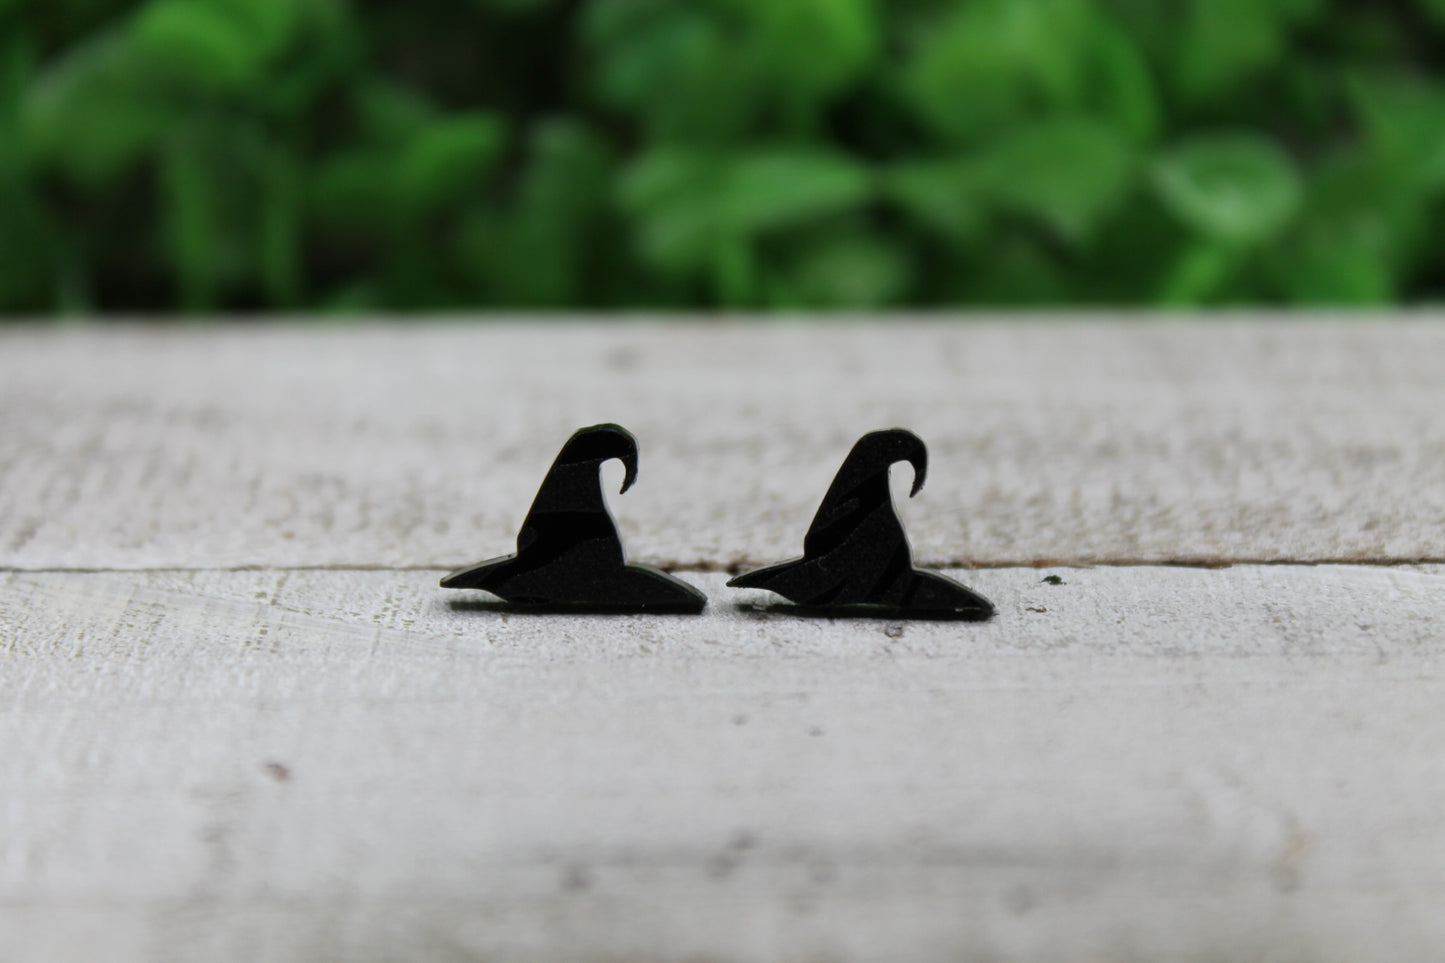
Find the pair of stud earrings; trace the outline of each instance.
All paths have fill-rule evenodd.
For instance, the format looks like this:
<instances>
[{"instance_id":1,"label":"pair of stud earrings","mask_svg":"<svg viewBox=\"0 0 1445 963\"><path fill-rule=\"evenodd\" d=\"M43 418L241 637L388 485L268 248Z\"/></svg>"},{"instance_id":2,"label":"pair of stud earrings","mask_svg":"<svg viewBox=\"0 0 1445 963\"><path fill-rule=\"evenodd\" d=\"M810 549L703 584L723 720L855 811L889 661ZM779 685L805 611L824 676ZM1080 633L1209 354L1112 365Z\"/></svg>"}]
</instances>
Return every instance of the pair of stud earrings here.
<instances>
[{"instance_id":1,"label":"pair of stud earrings","mask_svg":"<svg viewBox=\"0 0 1445 963\"><path fill-rule=\"evenodd\" d=\"M519 533L516 553L453 571L440 581L443 588L483 589L518 607L595 611L699 613L706 606L706 596L688 583L649 566L628 562L601 490L600 465L615 458L624 463L623 493L637 478L638 443L632 434L616 424L601 424L577 430L563 447L546 476ZM730 587L769 589L793 602L801 613L835 615L879 613L905 617L982 620L994 614L991 602L950 578L914 567L906 536L893 507L888 479L893 463L907 460L915 471L910 497L922 489L927 467L926 446L913 432L897 428L871 432L858 439L834 478L805 536L803 557L744 573L727 582Z\"/></svg>"}]
</instances>

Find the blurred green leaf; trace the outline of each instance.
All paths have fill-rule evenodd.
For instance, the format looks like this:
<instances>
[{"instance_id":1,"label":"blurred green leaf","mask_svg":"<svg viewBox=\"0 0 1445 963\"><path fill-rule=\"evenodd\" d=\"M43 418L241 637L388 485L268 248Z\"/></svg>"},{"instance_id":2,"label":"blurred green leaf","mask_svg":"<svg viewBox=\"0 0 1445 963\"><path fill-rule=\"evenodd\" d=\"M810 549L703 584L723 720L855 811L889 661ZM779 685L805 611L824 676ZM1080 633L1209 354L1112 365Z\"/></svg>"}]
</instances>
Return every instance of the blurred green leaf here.
<instances>
[{"instance_id":1,"label":"blurred green leaf","mask_svg":"<svg viewBox=\"0 0 1445 963\"><path fill-rule=\"evenodd\" d=\"M415 90L378 78L368 78L357 85L353 93L353 103L361 136L368 141L393 146L409 142L421 134L426 127L436 122L440 114L433 104Z\"/></svg>"},{"instance_id":2,"label":"blurred green leaf","mask_svg":"<svg viewBox=\"0 0 1445 963\"><path fill-rule=\"evenodd\" d=\"M1289 263L1290 269L1283 277L1285 291L1293 303L1312 306L1375 306L1390 303L1396 295L1395 274L1388 262L1367 242L1340 236L1332 240L1312 239L1298 247Z\"/></svg>"},{"instance_id":3,"label":"blurred green leaf","mask_svg":"<svg viewBox=\"0 0 1445 963\"><path fill-rule=\"evenodd\" d=\"M531 14L557 4L560 0L471 0L477 7L493 9L510 15Z\"/></svg>"},{"instance_id":4,"label":"blurred green leaf","mask_svg":"<svg viewBox=\"0 0 1445 963\"><path fill-rule=\"evenodd\" d=\"M1056 259L1033 239L1014 234L1000 236L992 244L985 261L972 263L971 270L959 274L961 285L953 290L953 298L976 304L1005 307L1030 306L1060 302L1065 299L1068 289L1066 275Z\"/></svg>"},{"instance_id":5,"label":"blurred green leaf","mask_svg":"<svg viewBox=\"0 0 1445 963\"><path fill-rule=\"evenodd\" d=\"M1195 236L1140 190L1108 221L1107 227L1096 232L1086 247L1073 250L1068 262L1070 298L1082 304L1096 305L1147 304L1157 301L1163 280L1170 272L1183 251L1197 241Z\"/></svg>"},{"instance_id":6,"label":"blurred green leaf","mask_svg":"<svg viewBox=\"0 0 1445 963\"><path fill-rule=\"evenodd\" d=\"M888 169L881 178L881 191L899 206L917 223L954 241L975 240L983 233L987 223L987 208L981 196L982 188L977 165L971 157L955 159L907 162Z\"/></svg>"},{"instance_id":7,"label":"blurred green leaf","mask_svg":"<svg viewBox=\"0 0 1445 963\"><path fill-rule=\"evenodd\" d=\"M314 172L307 200L314 216L325 223L343 231L359 229L388 230L394 221L395 198L391 190L396 160L386 152L375 149L354 149L330 158Z\"/></svg>"},{"instance_id":8,"label":"blurred green leaf","mask_svg":"<svg viewBox=\"0 0 1445 963\"><path fill-rule=\"evenodd\" d=\"M1427 234L1428 208L1418 191L1418 184L1396 178L1392 167L1365 152L1349 152L1328 162L1316 174L1306 196L1304 210L1289 234L1269 250L1276 283L1291 301L1306 304L1381 304L1396 297L1399 278L1409 272Z\"/></svg>"},{"instance_id":9,"label":"blurred green leaf","mask_svg":"<svg viewBox=\"0 0 1445 963\"><path fill-rule=\"evenodd\" d=\"M1429 85L1416 80L1356 78L1351 85L1351 93L1376 156L1404 184L1432 190L1445 186L1445 85Z\"/></svg>"},{"instance_id":10,"label":"blurred green leaf","mask_svg":"<svg viewBox=\"0 0 1445 963\"><path fill-rule=\"evenodd\" d=\"M302 178L301 164L293 153L280 145L269 145L263 163L258 258L262 288L271 304L283 309L295 306L301 294L303 265L302 238L303 212L301 200Z\"/></svg>"},{"instance_id":11,"label":"blurred green leaf","mask_svg":"<svg viewBox=\"0 0 1445 963\"><path fill-rule=\"evenodd\" d=\"M54 238L44 212L27 182L18 156L0 147L0 311L39 311L46 301L46 288L55 280Z\"/></svg>"},{"instance_id":12,"label":"blurred green leaf","mask_svg":"<svg viewBox=\"0 0 1445 963\"><path fill-rule=\"evenodd\" d=\"M982 154L979 161L980 177L989 198L1000 208L1036 218L1072 242L1084 242L1101 220L1119 205L1130 186L1136 156L1129 144L1110 128L1086 119L1064 118L1027 126L1000 139Z\"/></svg>"},{"instance_id":13,"label":"blurred green leaf","mask_svg":"<svg viewBox=\"0 0 1445 963\"><path fill-rule=\"evenodd\" d=\"M1252 244L1264 241L1282 229L1299 209L1302 187L1297 170L1286 154L1271 142L1255 136L1217 134L1193 139L1162 154L1155 166L1153 181L1160 200L1178 219L1200 233L1229 244Z\"/></svg>"},{"instance_id":14,"label":"blurred green leaf","mask_svg":"<svg viewBox=\"0 0 1445 963\"><path fill-rule=\"evenodd\" d=\"M199 146L188 137L174 142L165 153L162 166L161 191L165 206L167 246L179 286L181 307L188 312L197 313L213 309L218 304L219 282L218 276L220 229L216 200L217 193L208 162Z\"/></svg>"},{"instance_id":15,"label":"blurred green leaf","mask_svg":"<svg viewBox=\"0 0 1445 963\"><path fill-rule=\"evenodd\" d=\"M1148 61L1161 61L1174 55L1178 32L1185 12L1183 3L1161 3L1157 0L1095 0L1094 5L1101 19L1129 38Z\"/></svg>"},{"instance_id":16,"label":"blurred green leaf","mask_svg":"<svg viewBox=\"0 0 1445 963\"><path fill-rule=\"evenodd\" d=\"M1190 0L1181 48L1174 64L1177 85L1186 96L1196 98L1207 97L1228 89L1281 58L1286 53L1289 31L1297 24L1313 18L1322 10L1323 0Z\"/></svg>"},{"instance_id":17,"label":"blurred green leaf","mask_svg":"<svg viewBox=\"0 0 1445 963\"><path fill-rule=\"evenodd\" d=\"M770 87L797 109L803 109L852 82L873 62L879 51L880 38L873 0L792 0L781 4L771 0L730 0L752 18L759 60L765 63Z\"/></svg>"},{"instance_id":18,"label":"blurred green leaf","mask_svg":"<svg viewBox=\"0 0 1445 963\"><path fill-rule=\"evenodd\" d=\"M624 174L620 184L620 203L636 219L639 247L644 259L659 270L672 273L683 273L697 268L709 259L721 229L717 190L723 176L723 163L718 158L693 152L664 148L642 155Z\"/></svg>"},{"instance_id":19,"label":"blurred green leaf","mask_svg":"<svg viewBox=\"0 0 1445 963\"><path fill-rule=\"evenodd\" d=\"M426 309L494 305L821 307L859 305L1238 303L1374 304L1445 296L1445 0L1328 4L1321 0L656 0L482 0L359 5L345 0L0 0L0 310Z\"/></svg>"},{"instance_id":20,"label":"blurred green leaf","mask_svg":"<svg viewBox=\"0 0 1445 963\"><path fill-rule=\"evenodd\" d=\"M41 164L53 164L89 187L110 181L149 148L179 118L173 106L142 95L135 84L139 72L135 58L122 41L107 37L73 50L39 74L26 92L20 107L20 134L26 155Z\"/></svg>"},{"instance_id":21,"label":"blurred green leaf","mask_svg":"<svg viewBox=\"0 0 1445 963\"><path fill-rule=\"evenodd\" d=\"M154 0L142 7L132 28L130 39L139 58L146 62L148 69L173 73L177 81L204 89L241 90L254 84L265 66L266 48L235 14L220 3L206 0Z\"/></svg>"},{"instance_id":22,"label":"blurred green leaf","mask_svg":"<svg viewBox=\"0 0 1445 963\"><path fill-rule=\"evenodd\" d=\"M1156 300L1160 305L1174 307L1198 306L1207 303L1239 267L1239 250L1230 245L1207 241L1186 249L1165 277Z\"/></svg>"},{"instance_id":23,"label":"blurred green leaf","mask_svg":"<svg viewBox=\"0 0 1445 963\"><path fill-rule=\"evenodd\" d=\"M1086 66L1086 103L1115 129L1139 144L1152 142L1158 135L1162 121L1160 104L1148 63L1131 38L1108 22L1096 18L1090 40L1090 58Z\"/></svg>"},{"instance_id":24,"label":"blurred green leaf","mask_svg":"<svg viewBox=\"0 0 1445 963\"><path fill-rule=\"evenodd\" d=\"M868 170L850 157L823 151L774 150L749 152L728 165L719 199L724 226L731 231L747 234L793 224L860 204L869 199L872 185Z\"/></svg>"},{"instance_id":25,"label":"blurred green leaf","mask_svg":"<svg viewBox=\"0 0 1445 963\"><path fill-rule=\"evenodd\" d=\"M635 112L654 140L665 143L721 145L730 141L746 127L753 114L761 81L752 49L739 50L739 38L704 7L646 0L631 0L625 3L594 3L590 8L585 32L596 51L595 86L599 97L610 106Z\"/></svg>"},{"instance_id":26,"label":"blurred green leaf","mask_svg":"<svg viewBox=\"0 0 1445 963\"><path fill-rule=\"evenodd\" d=\"M17 135L13 127L18 120L19 108L27 82L34 69L38 54L33 39L25 34L17 34L0 40L0 146L0 150L13 149Z\"/></svg>"},{"instance_id":27,"label":"blurred green leaf","mask_svg":"<svg viewBox=\"0 0 1445 963\"><path fill-rule=\"evenodd\" d=\"M621 201L638 218L640 251L645 259L662 270L685 273L709 270L716 288L731 303L745 302L754 295L758 279L749 242L759 233L793 227L864 204L872 197L873 183L868 170L846 156L826 152L773 149L721 156L674 150L658 150L638 160L624 177Z\"/></svg>"},{"instance_id":28,"label":"blurred green leaf","mask_svg":"<svg viewBox=\"0 0 1445 963\"><path fill-rule=\"evenodd\" d=\"M837 308L876 308L893 303L903 296L911 280L911 266L905 253L897 244L877 235L856 231L833 232L804 247L802 253L790 267L785 277L772 283L770 301L781 306L812 309Z\"/></svg>"},{"instance_id":29,"label":"blurred green leaf","mask_svg":"<svg viewBox=\"0 0 1445 963\"><path fill-rule=\"evenodd\" d=\"M402 209L417 217L440 210L477 185L493 163L497 161L505 144L505 126L499 118L488 114L454 114L422 130L406 148L398 162L392 187Z\"/></svg>"},{"instance_id":30,"label":"blurred green leaf","mask_svg":"<svg viewBox=\"0 0 1445 963\"><path fill-rule=\"evenodd\" d=\"M942 134L953 139L968 139L998 126L1039 105L1057 107L1077 105L1083 98L1084 38L1092 25L1085 0L975 0L948 6L949 14L922 45L904 69L903 81L922 117Z\"/></svg>"},{"instance_id":31,"label":"blurred green leaf","mask_svg":"<svg viewBox=\"0 0 1445 963\"><path fill-rule=\"evenodd\" d=\"M655 235L649 249L663 262L670 247L701 252L717 235L742 236L794 224L864 203L871 194L871 179L866 169L846 157L830 153L777 150L752 152L732 157L721 157L664 149L641 158L628 173L623 183L623 203L644 218L644 232Z\"/></svg>"},{"instance_id":32,"label":"blurred green leaf","mask_svg":"<svg viewBox=\"0 0 1445 963\"><path fill-rule=\"evenodd\" d=\"M300 38L309 13L317 6L316 0L168 0L173 3L210 4L229 15L231 19L240 25L249 45L264 58L276 58ZM167 0L150 0L154 3Z\"/></svg>"},{"instance_id":33,"label":"blurred green leaf","mask_svg":"<svg viewBox=\"0 0 1445 963\"><path fill-rule=\"evenodd\" d=\"M1417 0L1419 8L1436 24L1441 26L1445 26L1445 0Z\"/></svg>"},{"instance_id":34,"label":"blurred green leaf","mask_svg":"<svg viewBox=\"0 0 1445 963\"><path fill-rule=\"evenodd\" d=\"M597 248L599 224L608 206L612 158L602 142L588 130L564 120L541 126L532 136L527 165L510 210L473 209L458 238L460 256L492 296L508 304L564 306L577 300L589 253Z\"/></svg>"},{"instance_id":35,"label":"blurred green leaf","mask_svg":"<svg viewBox=\"0 0 1445 963\"><path fill-rule=\"evenodd\" d=\"M1119 208L1130 190L1138 159L1132 146L1111 128L1082 117L1063 117L1021 127L997 139L980 151L946 160L902 165L886 172L882 179L883 191L919 222L959 242L982 238L990 211L1030 217L1073 244L1086 243L1103 219Z\"/></svg>"},{"instance_id":36,"label":"blurred green leaf","mask_svg":"<svg viewBox=\"0 0 1445 963\"><path fill-rule=\"evenodd\" d=\"M1240 80L1251 71L1273 60L1284 49L1279 19L1271 4L1257 0L1191 0L1181 50L1173 66L1177 85L1187 96L1198 98L1209 95Z\"/></svg>"}]
</instances>

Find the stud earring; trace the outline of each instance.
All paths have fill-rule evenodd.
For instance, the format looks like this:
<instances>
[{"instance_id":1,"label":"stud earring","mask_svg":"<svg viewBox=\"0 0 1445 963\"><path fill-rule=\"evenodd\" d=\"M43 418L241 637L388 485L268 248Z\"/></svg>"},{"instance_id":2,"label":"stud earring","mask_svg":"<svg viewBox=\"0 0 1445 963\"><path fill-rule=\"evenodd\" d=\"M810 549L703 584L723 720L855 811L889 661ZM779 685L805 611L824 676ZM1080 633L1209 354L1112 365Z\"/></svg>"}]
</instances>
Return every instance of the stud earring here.
<instances>
[{"instance_id":1,"label":"stud earring","mask_svg":"<svg viewBox=\"0 0 1445 963\"><path fill-rule=\"evenodd\" d=\"M923 487L927 465L927 449L919 437L903 428L869 432L857 441L834 478L805 536L803 557L744 573L727 582L730 587L767 589L819 614L838 615L878 613L917 618L988 619L995 609L988 600L955 581L937 573L914 567L906 535L893 507L887 474L894 463L907 460L915 469L910 498Z\"/></svg>"},{"instance_id":2,"label":"stud earring","mask_svg":"<svg viewBox=\"0 0 1445 963\"><path fill-rule=\"evenodd\" d=\"M698 613L706 606L706 596L686 583L649 566L627 562L619 535L602 495L600 469L603 461L621 459L626 472L621 492L626 492L637 479L638 445L633 435L616 424L601 424L577 430L565 444L545 477L518 535L516 554L488 560L454 571L440 581L443 588L483 589L517 606L589 611Z\"/></svg>"}]
</instances>

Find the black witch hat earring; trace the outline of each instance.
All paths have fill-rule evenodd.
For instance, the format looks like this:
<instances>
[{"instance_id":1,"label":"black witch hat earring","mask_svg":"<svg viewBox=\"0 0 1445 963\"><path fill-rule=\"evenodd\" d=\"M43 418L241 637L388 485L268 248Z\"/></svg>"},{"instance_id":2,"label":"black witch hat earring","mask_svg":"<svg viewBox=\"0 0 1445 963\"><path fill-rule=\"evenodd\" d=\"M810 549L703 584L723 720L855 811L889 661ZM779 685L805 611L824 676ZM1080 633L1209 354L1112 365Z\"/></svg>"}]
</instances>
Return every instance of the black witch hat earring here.
<instances>
[{"instance_id":1,"label":"black witch hat earring","mask_svg":"<svg viewBox=\"0 0 1445 963\"><path fill-rule=\"evenodd\" d=\"M693 587L654 568L626 562L620 539L602 496L600 470L602 463L616 457L624 463L625 476L621 491L626 492L636 480L638 447L634 436L616 424L603 424L577 430L563 447L546 476L518 535L516 554L489 560L453 572L440 581L443 588L483 589L515 605L593 611L698 613L706 606L706 597Z\"/></svg>"},{"instance_id":2,"label":"black witch hat earring","mask_svg":"<svg viewBox=\"0 0 1445 963\"><path fill-rule=\"evenodd\" d=\"M741 574L727 583L731 587L768 589L804 607L827 610L829 615L866 614L871 611L906 617L983 620L995 612L991 602L955 581L934 572L914 568L906 536L893 507L888 479L890 465L906 459L915 469L910 497L923 488L928 456L922 440L905 429L892 429L866 433L853 447L830 486L804 539L804 557Z\"/></svg>"}]
</instances>

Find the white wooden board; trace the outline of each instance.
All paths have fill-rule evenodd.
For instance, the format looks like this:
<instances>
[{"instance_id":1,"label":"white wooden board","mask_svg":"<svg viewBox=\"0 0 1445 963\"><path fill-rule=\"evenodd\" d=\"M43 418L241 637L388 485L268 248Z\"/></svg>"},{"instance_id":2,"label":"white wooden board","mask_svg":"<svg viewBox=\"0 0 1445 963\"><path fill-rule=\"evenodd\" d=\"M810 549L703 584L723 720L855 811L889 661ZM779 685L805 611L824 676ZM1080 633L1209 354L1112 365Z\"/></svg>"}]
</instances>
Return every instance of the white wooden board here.
<instances>
[{"instance_id":1,"label":"white wooden board","mask_svg":"<svg viewBox=\"0 0 1445 963\"><path fill-rule=\"evenodd\" d=\"M915 429L931 447L928 487L906 507L919 558L933 562L1445 559L1445 326L1432 322L1309 322L1291 318L1258 323L1077 320L853 324L637 323L194 329L0 330L0 564L13 567L452 566L506 548L556 449L577 426L617 420L642 442L640 483L613 506L637 557L683 568L743 564L789 555L845 451L863 431L900 424Z\"/></svg>"},{"instance_id":2,"label":"white wooden board","mask_svg":"<svg viewBox=\"0 0 1445 963\"><path fill-rule=\"evenodd\" d=\"M1427 321L1226 323L1045 320L760 326L737 322L75 330L0 329L0 962L438 960L713 963L869 961L1435 963L1445 952L1445 564L1445 522L1445 329ZM902 508L922 560L985 565L952 573L999 603L989 624L801 620L724 585L717 568L791 555L839 459L863 429L911 425L931 443L929 485ZM713 599L703 617L525 617L435 587L442 567L506 550L546 465L572 428L604 419L628 424L643 442L640 484L612 503L633 554L677 568ZM1278 561L1202 569L1136 563Z\"/></svg>"},{"instance_id":3,"label":"white wooden board","mask_svg":"<svg viewBox=\"0 0 1445 963\"><path fill-rule=\"evenodd\" d=\"M447 604L434 589L436 572L9 574L0 590L0 629L8 639L0 718L5 796L0 821L0 959L217 960L1183 960L1433 960L1445 942L1445 605L1445 569L1267 567L1063 570L1059 587L1027 568L965 574L1001 606L991 624L807 621L766 610L763 594L728 592L717 574L692 575L714 598L706 617L525 617Z\"/></svg>"}]
</instances>

